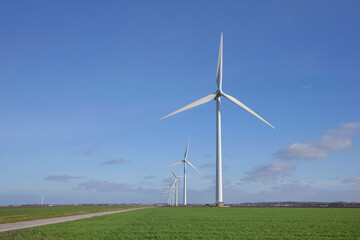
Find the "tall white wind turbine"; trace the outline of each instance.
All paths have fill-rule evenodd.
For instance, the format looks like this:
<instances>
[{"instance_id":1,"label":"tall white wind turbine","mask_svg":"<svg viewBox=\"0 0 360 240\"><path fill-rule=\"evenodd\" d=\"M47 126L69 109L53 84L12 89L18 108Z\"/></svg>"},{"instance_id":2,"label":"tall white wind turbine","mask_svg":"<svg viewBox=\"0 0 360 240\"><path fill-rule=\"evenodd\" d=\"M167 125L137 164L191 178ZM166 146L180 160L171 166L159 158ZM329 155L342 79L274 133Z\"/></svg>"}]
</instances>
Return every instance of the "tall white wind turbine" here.
<instances>
[{"instance_id":1,"label":"tall white wind turbine","mask_svg":"<svg viewBox=\"0 0 360 240\"><path fill-rule=\"evenodd\" d=\"M187 205L186 188L186 164L188 164L201 175L202 175L188 160L187 162L187 157L189 145L190 137L189 138L186 149L184 156L184 160L180 161L170 165L169 165L165 167L169 167L183 163L184 163L184 186L183 203L185 207Z\"/></svg>"},{"instance_id":2,"label":"tall white wind turbine","mask_svg":"<svg viewBox=\"0 0 360 240\"><path fill-rule=\"evenodd\" d=\"M232 102L245 110L273 128L276 128L273 126L249 108L241 102L235 98L227 94L222 91L222 80L223 58L223 33L221 33L220 47L219 52L217 71L216 80L218 88L216 92L202 98L184 107L177 110L160 119L163 119L178 113L200 105L208 102L213 99L216 100L216 200L215 204L218 206L224 206L223 200L222 183L222 163L221 140L221 113L220 109L221 97L223 96Z\"/></svg>"}]
</instances>

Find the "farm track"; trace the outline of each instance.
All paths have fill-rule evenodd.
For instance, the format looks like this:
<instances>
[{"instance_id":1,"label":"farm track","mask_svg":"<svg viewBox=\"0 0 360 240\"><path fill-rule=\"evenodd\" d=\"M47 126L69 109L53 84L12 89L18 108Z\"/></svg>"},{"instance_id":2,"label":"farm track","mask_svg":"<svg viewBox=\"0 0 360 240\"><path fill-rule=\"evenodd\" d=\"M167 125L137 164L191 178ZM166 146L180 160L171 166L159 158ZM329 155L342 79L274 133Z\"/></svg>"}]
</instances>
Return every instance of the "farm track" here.
<instances>
[{"instance_id":1,"label":"farm track","mask_svg":"<svg viewBox=\"0 0 360 240\"><path fill-rule=\"evenodd\" d=\"M130 208L132 209L127 209L114 211L110 211L97 213L93 213L87 214L77 215L62 217L49 218L45 219L34 220L9 223L0 224L0 232L4 232L14 230L28 228L46 225L51 224L59 223L63 222L79 220L80 219L89 218L97 216L101 216L111 214L120 213L124 212L138 210L143 209L145 208Z\"/></svg>"}]
</instances>

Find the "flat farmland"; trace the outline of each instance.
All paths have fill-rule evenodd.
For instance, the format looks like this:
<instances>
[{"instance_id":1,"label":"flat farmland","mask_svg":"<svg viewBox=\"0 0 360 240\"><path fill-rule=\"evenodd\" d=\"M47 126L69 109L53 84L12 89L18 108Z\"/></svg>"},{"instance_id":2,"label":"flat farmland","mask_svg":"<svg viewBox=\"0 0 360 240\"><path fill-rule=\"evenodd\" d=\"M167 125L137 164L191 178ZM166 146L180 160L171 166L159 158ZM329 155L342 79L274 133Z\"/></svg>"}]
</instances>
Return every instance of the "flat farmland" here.
<instances>
[{"instance_id":1,"label":"flat farmland","mask_svg":"<svg viewBox=\"0 0 360 240\"><path fill-rule=\"evenodd\" d=\"M77 215L91 213L120 210L129 208L131 207L125 206L53 206L51 207L8 207L0 208L0 223L6 223L32 220L48 218L69 216L73 215Z\"/></svg>"},{"instance_id":2,"label":"flat farmland","mask_svg":"<svg viewBox=\"0 0 360 240\"><path fill-rule=\"evenodd\" d=\"M352 208L199 208L193 207L181 208L158 207L86 219L26 229L0 233L0 239L360 239L360 209Z\"/></svg>"}]
</instances>

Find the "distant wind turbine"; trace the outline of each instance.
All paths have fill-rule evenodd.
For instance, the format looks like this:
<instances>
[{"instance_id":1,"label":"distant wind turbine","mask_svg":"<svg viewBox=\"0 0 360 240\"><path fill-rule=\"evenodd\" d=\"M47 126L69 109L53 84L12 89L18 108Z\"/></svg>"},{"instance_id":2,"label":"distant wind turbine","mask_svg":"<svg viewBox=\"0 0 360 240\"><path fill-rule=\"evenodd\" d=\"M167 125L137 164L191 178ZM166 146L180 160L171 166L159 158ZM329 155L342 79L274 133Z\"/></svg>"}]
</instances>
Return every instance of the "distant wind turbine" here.
<instances>
[{"instance_id":1,"label":"distant wind turbine","mask_svg":"<svg viewBox=\"0 0 360 240\"><path fill-rule=\"evenodd\" d=\"M41 196L41 204L43 207L44 203L44 196Z\"/></svg>"},{"instance_id":2,"label":"distant wind turbine","mask_svg":"<svg viewBox=\"0 0 360 240\"><path fill-rule=\"evenodd\" d=\"M189 138L186 149L184 156L184 160L180 161L170 165L169 165L165 167L169 167L183 163L184 163L184 192L183 197L184 201L183 203L185 207L187 205L186 190L186 164L188 164L201 175L202 175L188 160L187 162L187 157L189 145L190 137Z\"/></svg>"},{"instance_id":3,"label":"distant wind turbine","mask_svg":"<svg viewBox=\"0 0 360 240\"><path fill-rule=\"evenodd\" d=\"M174 204L174 192L176 192L175 185L176 187L176 179L174 179L174 180L170 186L170 189L169 189L171 196L171 206L175 205Z\"/></svg>"},{"instance_id":4,"label":"distant wind turbine","mask_svg":"<svg viewBox=\"0 0 360 240\"><path fill-rule=\"evenodd\" d=\"M162 194L169 196L168 197L168 205L170 205L170 190L166 191Z\"/></svg>"},{"instance_id":5,"label":"distant wind turbine","mask_svg":"<svg viewBox=\"0 0 360 240\"><path fill-rule=\"evenodd\" d=\"M183 177L181 176L177 176L171 168L170 169L175 178L173 184L175 184L175 206L178 206L178 186L179 178Z\"/></svg>"},{"instance_id":6,"label":"distant wind turbine","mask_svg":"<svg viewBox=\"0 0 360 240\"><path fill-rule=\"evenodd\" d=\"M221 140L221 121L220 102L221 96L223 96L232 102L245 110L273 128L276 128L273 126L249 108L241 102L235 98L227 94L222 91L222 86L223 52L223 33L221 33L221 36L219 54L217 72L216 79L218 88L216 92L211 94L196 101L184 107L179 109L168 115L160 119L163 119L178 113L189 109L208 102L213 99L216 100L216 200L215 204L218 206L224 206L223 200L222 181L222 163Z\"/></svg>"},{"instance_id":7,"label":"distant wind turbine","mask_svg":"<svg viewBox=\"0 0 360 240\"><path fill-rule=\"evenodd\" d=\"M167 185L165 185L169 187L167 191L165 192L163 193L168 196L168 204L169 206L173 206L174 204L174 191L176 180L177 179L174 179L171 184Z\"/></svg>"}]
</instances>

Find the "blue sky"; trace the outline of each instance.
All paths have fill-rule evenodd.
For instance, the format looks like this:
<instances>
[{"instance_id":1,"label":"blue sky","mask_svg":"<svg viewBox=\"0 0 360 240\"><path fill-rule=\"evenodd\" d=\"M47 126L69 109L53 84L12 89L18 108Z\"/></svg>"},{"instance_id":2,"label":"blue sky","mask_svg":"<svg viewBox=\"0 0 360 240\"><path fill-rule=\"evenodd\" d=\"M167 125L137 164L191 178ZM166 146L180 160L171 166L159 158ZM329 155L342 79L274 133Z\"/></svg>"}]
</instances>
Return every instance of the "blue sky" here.
<instances>
[{"instance_id":1,"label":"blue sky","mask_svg":"<svg viewBox=\"0 0 360 240\"><path fill-rule=\"evenodd\" d=\"M231 203L252 201L360 201L360 159L358 134L360 127L360 70L359 65L360 43L360 3L355 1L81 1L0 1L0 169L0 205L40 203L43 194L47 203L122 202L139 202L144 203L167 202L166 196L162 195L171 179L170 171L162 167L182 159L188 137L191 136L189 159L206 177L201 177L191 170L188 182L188 203L213 203L215 199L214 181L215 169L215 101L160 121L161 117L216 90L216 72L220 33L224 32L223 90L243 102L275 126L274 130L224 98L222 105L222 129L224 177L224 203ZM182 168L178 166L173 170L181 175Z\"/></svg>"}]
</instances>

